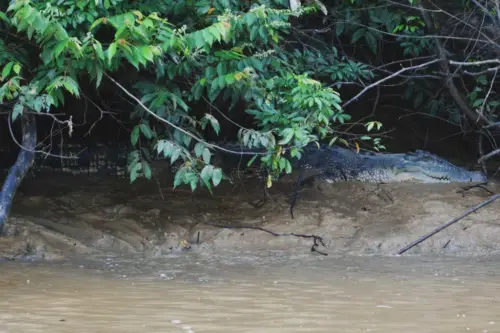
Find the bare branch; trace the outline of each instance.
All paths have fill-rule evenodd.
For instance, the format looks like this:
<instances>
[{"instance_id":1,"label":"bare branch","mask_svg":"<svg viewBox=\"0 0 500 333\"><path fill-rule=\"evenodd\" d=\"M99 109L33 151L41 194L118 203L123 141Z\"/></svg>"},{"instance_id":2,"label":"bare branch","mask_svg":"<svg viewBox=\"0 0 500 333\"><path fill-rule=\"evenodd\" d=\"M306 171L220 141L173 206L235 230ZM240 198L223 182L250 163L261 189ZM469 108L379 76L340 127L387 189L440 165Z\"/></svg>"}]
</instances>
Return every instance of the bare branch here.
<instances>
[{"instance_id":1,"label":"bare branch","mask_svg":"<svg viewBox=\"0 0 500 333\"><path fill-rule=\"evenodd\" d=\"M471 76L477 76L485 74L491 72L495 72L499 70L500 68L500 66L496 66L498 67L489 68L485 70L477 72L472 72L465 70L464 69L463 73Z\"/></svg>"},{"instance_id":2,"label":"bare branch","mask_svg":"<svg viewBox=\"0 0 500 333\"><path fill-rule=\"evenodd\" d=\"M431 3L443 13L460 22L469 28L473 29L477 31L479 35L483 36L488 42L496 46L496 47L500 47L500 45L489 37L489 36L485 34L481 31L483 26L481 23L481 29L478 29L473 25L444 10L443 10L432 1L430 1ZM475 39L474 41L476 44L479 40L480 39ZM420 8L425 10L421 5ZM486 12L487 14L487 9Z\"/></svg>"},{"instance_id":3,"label":"bare branch","mask_svg":"<svg viewBox=\"0 0 500 333\"><path fill-rule=\"evenodd\" d=\"M473 3L478 7L487 15L493 20L495 20L495 18L490 14L488 9L481 4L476 0L472 0ZM498 0L497 3L498 5Z\"/></svg>"},{"instance_id":4,"label":"bare branch","mask_svg":"<svg viewBox=\"0 0 500 333\"><path fill-rule=\"evenodd\" d=\"M495 0L495 5L498 21L499 24L500 22L500 2L499 0Z\"/></svg>"},{"instance_id":5,"label":"bare branch","mask_svg":"<svg viewBox=\"0 0 500 333\"><path fill-rule=\"evenodd\" d=\"M491 80L490 86L488 91L483 101L481 108L479 112L482 116L484 112L484 108L493 89L494 82L495 82L498 71L495 71L493 78Z\"/></svg>"},{"instance_id":6,"label":"bare branch","mask_svg":"<svg viewBox=\"0 0 500 333\"><path fill-rule=\"evenodd\" d=\"M40 153L46 156L57 157L57 158L66 159L75 159L78 157L76 156L65 156L48 153L42 150L31 150L27 148L22 146L22 145L15 137L12 127L11 117L9 116L7 120L9 131L12 139L16 145L22 149L31 153ZM62 122L62 123L68 122L67 123L71 122L71 118L70 120ZM70 126L71 132L72 130L72 126ZM57 122L61 122L62 121L57 120ZM55 117L52 118L55 119Z\"/></svg>"},{"instance_id":7,"label":"bare branch","mask_svg":"<svg viewBox=\"0 0 500 333\"><path fill-rule=\"evenodd\" d=\"M490 45L492 41L484 39L473 39L469 37L465 37L445 35L434 35L430 34L422 35L407 35L389 32L375 28L371 27L367 25L355 22L344 20L335 21L335 22L332 26L337 23L341 23L358 26L365 28L369 30L375 31L381 34L396 37L400 37L410 39L438 39L453 40L470 41L474 41L484 43Z\"/></svg>"},{"instance_id":8,"label":"bare branch","mask_svg":"<svg viewBox=\"0 0 500 333\"><path fill-rule=\"evenodd\" d=\"M343 107L345 107L351 103L356 100L367 91L372 88L379 85L384 82L392 78L397 76L402 73L411 70L420 69L430 65L437 62L442 61L439 59L436 59L417 65L405 68L400 69L402 70L397 71L390 75L378 81L371 84L366 87L360 92L355 96L343 104Z\"/></svg>"},{"instance_id":9,"label":"bare branch","mask_svg":"<svg viewBox=\"0 0 500 333\"><path fill-rule=\"evenodd\" d=\"M500 194L495 194L488 199L477 205L471 208L459 216L453 219L447 223L435 229L431 232L415 241L410 244L397 252L397 255L400 255L417 245L426 240L434 235L459 221L465 217L473 213L483 207L487 205L500 198Z\"/></svg>"},{"instance_id":10,"label":"bare branch","mask_svg":"<svg viewBox=\"0 0 500 333\"><path fill-rule=\"evenodd\" d=\"M476 121L480 120L483 125L492 123L486 118L478 114L472 110L470 108L466 101L453 82L452 78L450 77L445 80L446 86L451 96L460 109L462 113L466 115L472 120ZM446 51L440 39L436 38L435 40L438 55L442 61L441 65L445 73L450 74L450 69L448 65L449 61L447 56ZM429 28L434 26L429 13L425 12L423 5L418 5L425 23Z\"/></svg>"},{"instance_id":11,"label":"bare branch","mask_svg":"<svg viewBox=\"0 0 500 333\"><path fill-rule=\"evenodd\" d=\"M481 163L494 156L500 154L500 149L497 149L485 155L478 159L478 163Z\"/></svg>"},{"instance_id":12,"label":"bare branch","mask_svg":"<svg viewBox=\"0 0 500 333\"><path fill-rule=\"evenodd\" d=\"M449 63L452 65L467 66L476 66L488 64L500 64L500 59L487 59L489 60L474 61L466 62L462 62L451 60L449 60Z\"/></svg>"}]
</instances>

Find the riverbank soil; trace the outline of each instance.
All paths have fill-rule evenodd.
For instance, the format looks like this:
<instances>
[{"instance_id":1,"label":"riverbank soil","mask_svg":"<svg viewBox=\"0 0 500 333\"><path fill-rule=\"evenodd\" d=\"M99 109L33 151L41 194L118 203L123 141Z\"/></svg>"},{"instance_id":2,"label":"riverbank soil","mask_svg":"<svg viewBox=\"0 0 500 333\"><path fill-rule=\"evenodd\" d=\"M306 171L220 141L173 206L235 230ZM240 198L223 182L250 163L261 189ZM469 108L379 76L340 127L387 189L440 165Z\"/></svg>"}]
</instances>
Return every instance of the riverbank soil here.
<instances>
[{"instance_id":1,"label":"riverbank soil","mask_svg":"<svg viewBox=\"0 0 500 333\"><path fill-rule=\"evenodd\" d=\"M278 250L310 252L314 242L313 238L290 236L275 236L262 230L240 228L241 226L258 227L276 233L320 236L326 246L318 246L317 250L328 254L351 255L392 255L401 248L488 198L492 194L479 187L466 190L459 184L426 185L422 184L384 184L378 185L354 182L330 184L317 180L304 184L301 188L292 220L289 210L289 202L295 186L296 175L288 176L268 189L269 197L263 205L258 202L265 197L258 179L238 180L233 184L225 183L211 193L202 189L193 193L186 187L173 191L171 178L165 177L129 184L128 179L106 178L60 174L41 174L36 178L25 180L15 198L13 209L0 244L0 258L60 259L71 256L114 253L119 254L141 254L147 257L158 257L174 251L213 251L226 249L247 251ZM431 254L468 256L500 254L500 200L481 209L408 251L405 255ZM497 194L500 187L498 183L490 183L487 188Z\"/></svg>"}]
</instances>

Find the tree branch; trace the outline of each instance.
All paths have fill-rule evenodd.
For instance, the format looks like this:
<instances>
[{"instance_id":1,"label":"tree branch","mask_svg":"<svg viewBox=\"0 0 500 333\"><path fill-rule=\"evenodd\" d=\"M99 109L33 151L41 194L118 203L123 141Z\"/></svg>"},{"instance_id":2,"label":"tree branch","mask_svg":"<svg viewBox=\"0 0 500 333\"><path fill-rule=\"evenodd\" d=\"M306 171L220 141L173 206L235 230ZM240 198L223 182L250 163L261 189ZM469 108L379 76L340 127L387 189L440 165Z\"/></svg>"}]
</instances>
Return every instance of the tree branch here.
<instances>
[{"instance_id":1,"label":"tree branch","mask_svg":"<svg viewBox=\"0 0 500 333\"><path fill-rule=\"evenodd\" d=\"M361 96L367 91L372 88L379 85L384 82L392 78L397 76L402 73L411 70L420 69L425 67L434 63L440 62L442 60L438 59L435 59L418 65L407 67L395 72L392 74L380 80L369 85L363 89L363 90L343 104L342 106L345 107L351 103L356 100Z\"/></svg>"},{"instance_id":2,"label":"tree branch","mask_svg":"<svg viewBox=\"0 0 500 333\"><path fill-rule=\"evenodd\" d=\"M103 74L124 92L128 96L136 102L140 106L149 114L153 117L161 122L166 124L172 127L195 140L196 141L204 144L205 146L220 150L228 153L240 155L267 155L271 153L276 153L277 151L272 151L260 152L254 151L250 152L244 151L236 151L225 148L208 142L200 138L186 130L163 118L159 116L148 108L135 96L115 80L110 76L106 73ZM304 147L303 146L293 146L281 149L285 151L295 147Z\"/></svg>"},{"instance_id":3,"label":"tree branch","mask_svg":"<svg viewBox=\"0 0 500 333\"><path fill-rule=\"evenodd\" d=\"M461 94L456 87L451 77L446 77L445 83L451 96L455 101L459 108L467 117L475 122L479 122L483 125L488 125L491 123L487 118L483 116L478 114L469 108L468 104L464 99ZM442 60L441 65L445 73L449 76L450 74L450 70L448 64L449 62L444 47L439 39L435 38L434 40L436 44L437 51L440 58ZM426 25L429 27L434 27L433 23L429 15L422 6L423 5L418 5L418 9L419 8Z\"/></svg>"}]
</instances>

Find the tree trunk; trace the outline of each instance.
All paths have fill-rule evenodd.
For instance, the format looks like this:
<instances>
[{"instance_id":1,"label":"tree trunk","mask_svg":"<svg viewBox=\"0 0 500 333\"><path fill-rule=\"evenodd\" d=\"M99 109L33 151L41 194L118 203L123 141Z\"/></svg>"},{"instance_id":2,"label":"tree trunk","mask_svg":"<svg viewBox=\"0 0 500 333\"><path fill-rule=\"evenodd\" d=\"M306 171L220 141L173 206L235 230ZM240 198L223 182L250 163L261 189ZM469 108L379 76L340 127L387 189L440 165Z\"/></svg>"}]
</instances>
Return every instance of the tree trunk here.
<instances>
[{"instance_id":1,"label":"tree trunk","mask_svg":"<svg viewBox=\"0 0 500 333\"><path fill-rule=\"evenodd\" d=\"M459 91L453 81L453 75L452 75L448 64L449 60L446 54L446 51L440 39L436 37L434 40L438 57L442 60L441 64L443 71L446 75L444 78L445 84L451 96L462 113L472 121L484 126L493 124L492 122L484 116L476 112L469 107L467 101ZM440 33L433 27L435 26L433 20L428 12L420 4L419 6L420 12L427 27L433 30L436 34Z\"/></svg>"},{"instance_id":2,"label":"tree trunk","mask_svg":"<svg viewBox=\"0 0 500 333\"><path fill-rule=\"evenodd\" d=\"M21 182L33 164L37 140L37 131L35 117L34 115L24 112L21 117L22 125L22 141L18 157L14 165L10 169L4 181L3 187L0 192L0 235L1 235L8 217L14 196Z\"/></svg>"}]
</instances>

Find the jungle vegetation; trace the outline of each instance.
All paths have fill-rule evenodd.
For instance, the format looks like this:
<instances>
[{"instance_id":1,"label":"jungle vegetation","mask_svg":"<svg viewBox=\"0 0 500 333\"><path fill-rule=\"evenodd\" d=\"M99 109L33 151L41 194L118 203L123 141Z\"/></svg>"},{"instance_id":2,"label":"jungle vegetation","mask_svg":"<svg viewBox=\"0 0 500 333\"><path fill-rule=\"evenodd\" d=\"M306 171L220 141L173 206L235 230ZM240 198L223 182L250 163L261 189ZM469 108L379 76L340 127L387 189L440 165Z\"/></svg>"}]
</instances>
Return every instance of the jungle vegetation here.
<instances>
[{"instance_id":1,"label":"jungle vegetation","mask_svg":"<svg viewBox=\"0 0 500 333\"><path fill-rule=\"evenodd\" d=\"M269 186L280 174L292 172L291 159L300 158L303 146L315 142L344 145L357 149L381 151L386 148L379 134L385 127L375 116L353 122L352 113L367 95L376 96L372 104L376 108L380 88L398 86L403 92L400 97L421 111L454 122L464 129L476 131L487 139L498 124L499 97L497 89L500 60L500 0L466 0L436 1L422 0L141 0L50 0L44 1L0 0L0 113L9 119L9 126L25 119L25 124L49 117L55 125L54 134L71 135L75 128L72 111L59 114L68 98L77 98L93 104L105 115L107 108L93 97L111 90L127 101L126 116L130 122L130 149L128 169L131 182L140 177L151 178L151 156L158 153L170 163L178 163L173 186L188 185L194 190L199 187L213 188L223 181L223 172L212 160L218 138L224 138L222 120L238 127L238 140L248 147L262 147L268 152L256 156L251 161L269 169ZM35 153L47 153L48 140L38 140ZM482 163L498 152L483 152ZM243 114L252 121L239 124Z\"/></svg>"}]
</instances>

